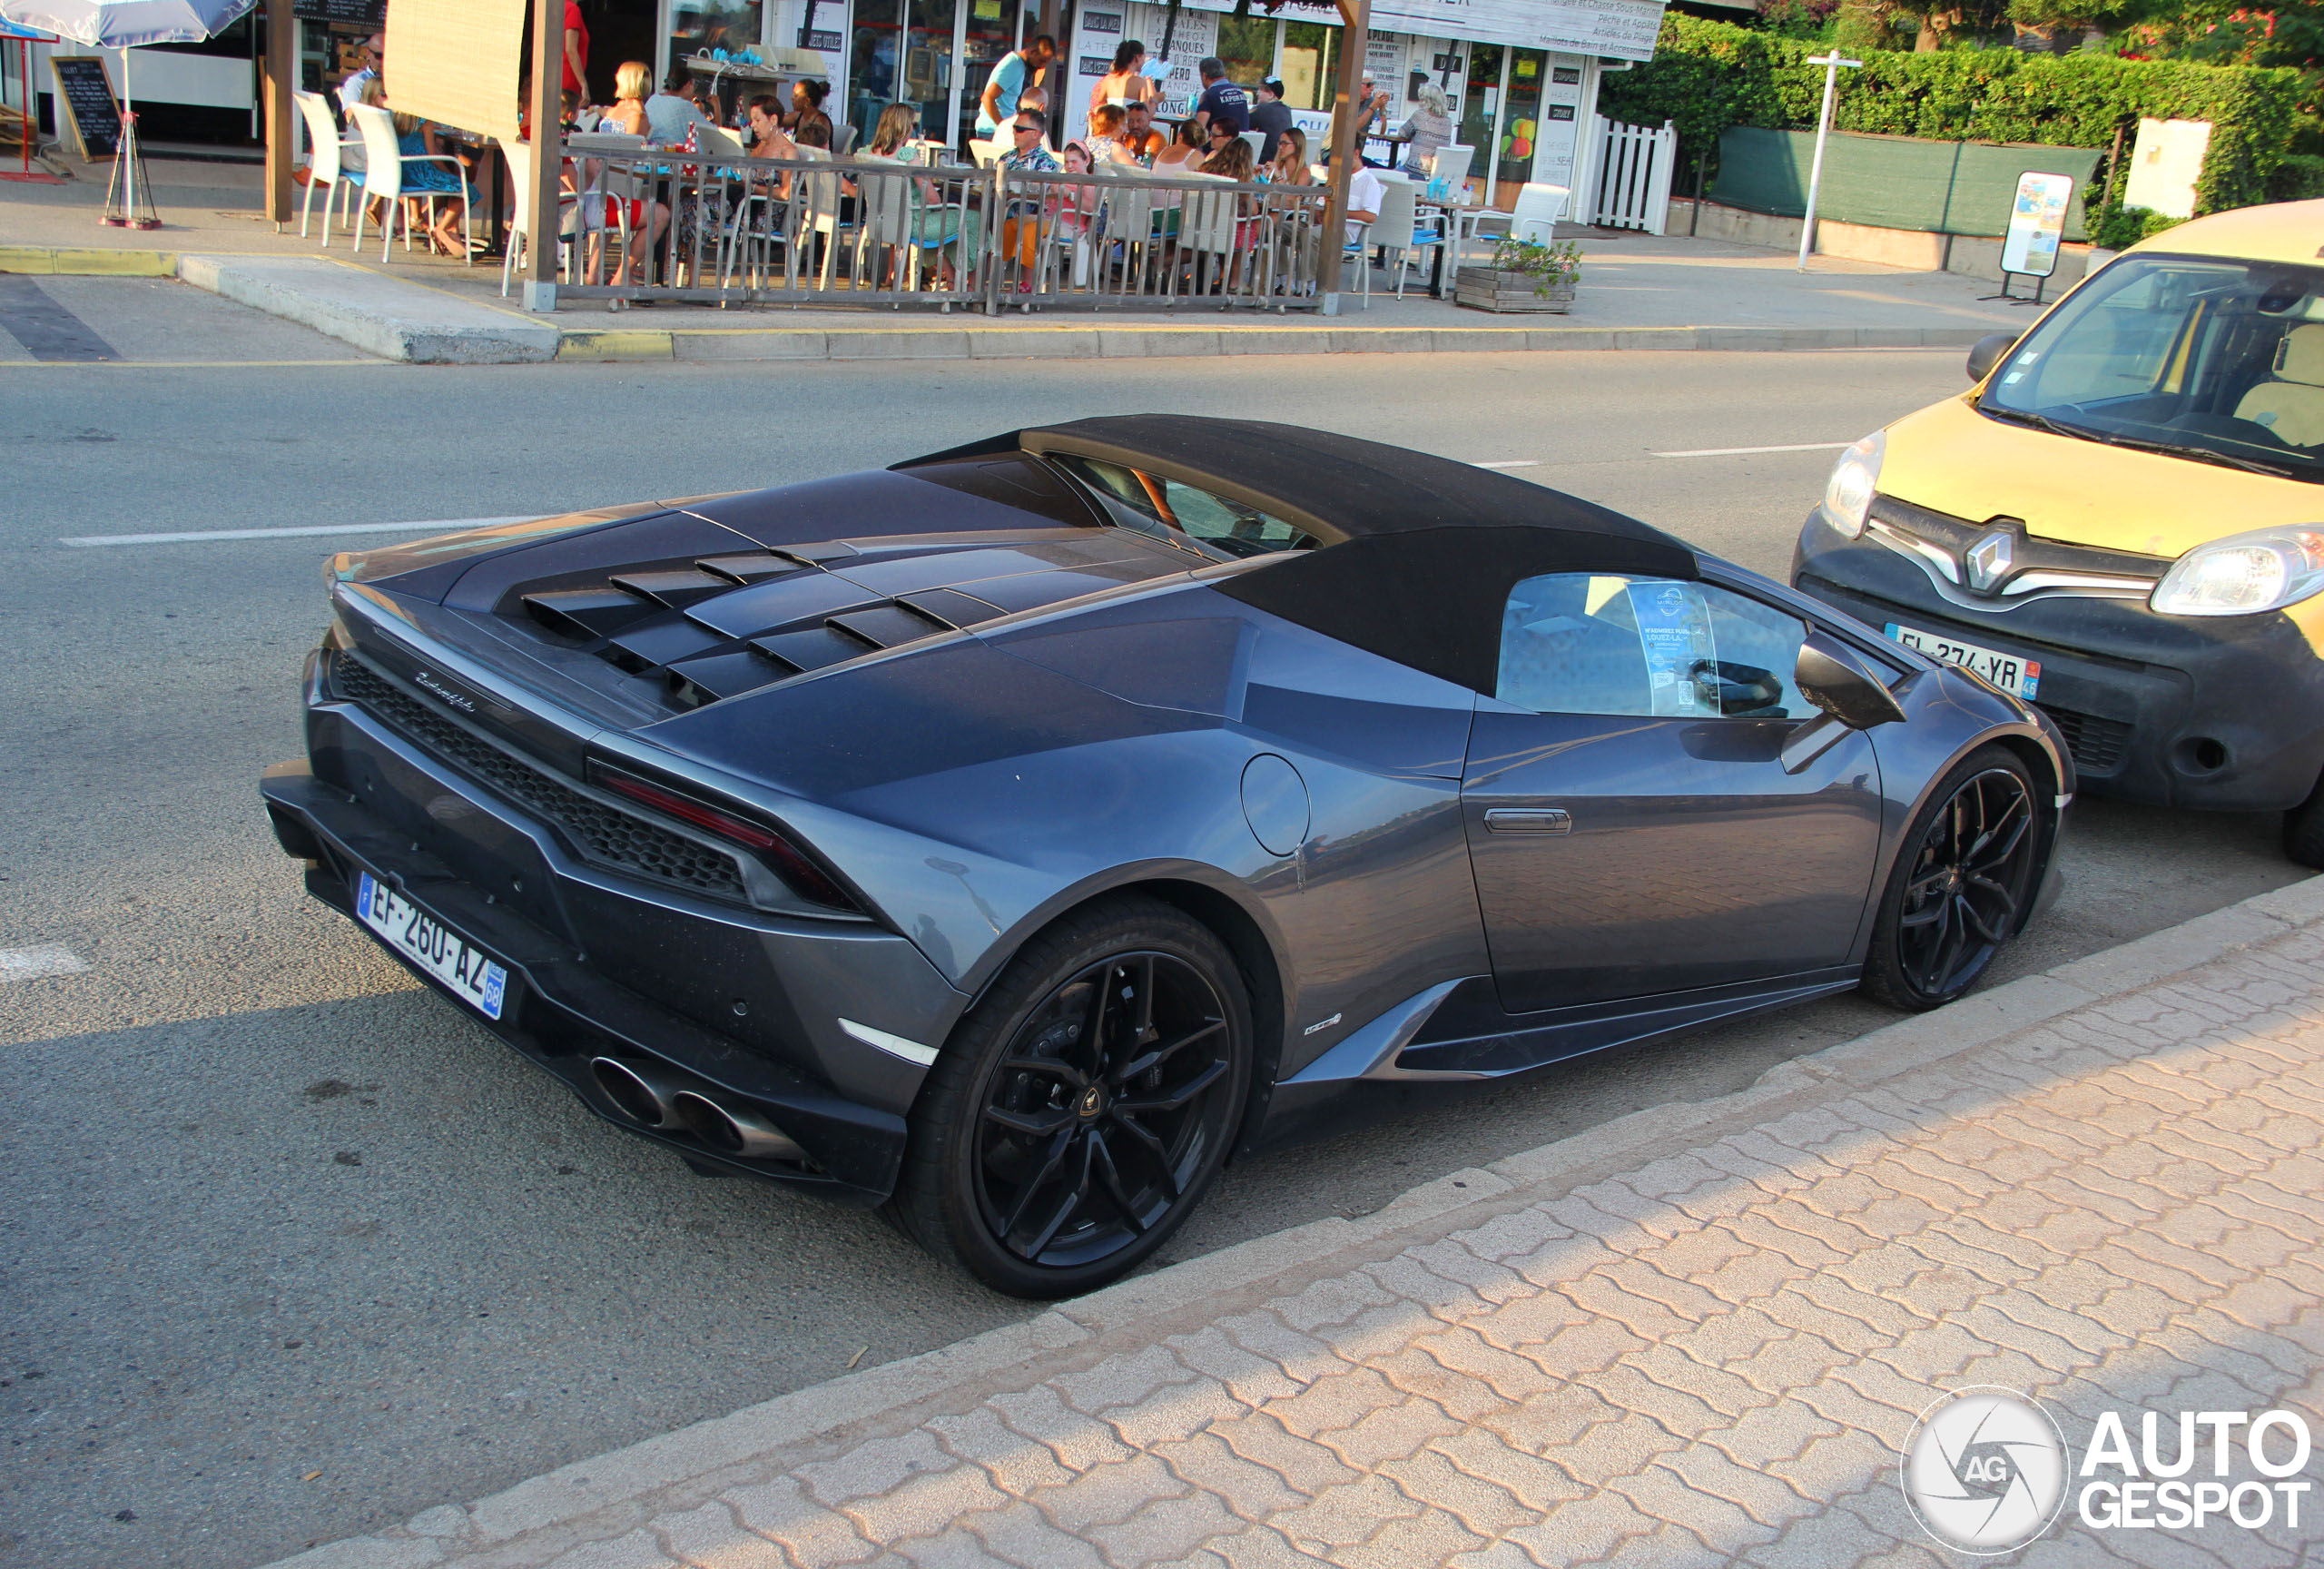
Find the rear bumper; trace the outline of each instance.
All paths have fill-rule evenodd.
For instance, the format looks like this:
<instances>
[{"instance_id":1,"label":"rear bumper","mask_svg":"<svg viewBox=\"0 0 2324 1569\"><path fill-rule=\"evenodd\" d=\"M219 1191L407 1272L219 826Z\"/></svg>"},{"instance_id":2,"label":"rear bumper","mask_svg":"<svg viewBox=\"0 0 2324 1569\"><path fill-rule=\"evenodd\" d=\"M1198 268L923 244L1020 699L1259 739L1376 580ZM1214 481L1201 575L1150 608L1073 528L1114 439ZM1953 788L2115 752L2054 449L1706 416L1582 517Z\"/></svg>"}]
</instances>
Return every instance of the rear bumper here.
<instances>
[{"instance_id":1,"label":"rear bumper","mask_svg":"<svg viewBox=\"0 0 2324 1569\"><path fill-rule=\"evenodd\" d=\"M598 1115L704 1164L816 1190L842 1202L874 1205L891 1193L904 1150L907 1115L928 1067L851 1036L842 1019L907 1043L942 1041L966 1002L905 939L868 925L800 922L709 906L664 890L629 886L573 859L553 834L350 706L324 699L309 712L310 758L270 768L261 786L278 839L287 853L308 863L307 890L378 938L355 914L355 884L366 871L508 969L503 1018L490 1021L462 1002L462 1011L562 1081ZM732 1159L681 1130L641 1125L599 1088L588 1066L600 1054L656 1065L667 1080L758 1110L806 1151L805 1162Z\"/></svg>"},{"instance_id":2,"label":"rear bumper","mask_svg":"<svg viewBox=\"0 0 2324 1569\"><path fill-rule=\"evenodd\" d=\"M2072 750L2082 788L2093 794L2187 808L2235 811L2285 810L2306 800L2324 770L2324 666L2299 628L2282 615L2197 619L2159 617L2142 601L2060 597L1985 613L1965 609L1939 596L1918 566L1877 543L1844 538L1817 515L1810 516L1799 539L1791 577L1795 587L1874 626L1900 622L2040 663L2036 704L2056 720Z\"/></svg>"}]
</instances>

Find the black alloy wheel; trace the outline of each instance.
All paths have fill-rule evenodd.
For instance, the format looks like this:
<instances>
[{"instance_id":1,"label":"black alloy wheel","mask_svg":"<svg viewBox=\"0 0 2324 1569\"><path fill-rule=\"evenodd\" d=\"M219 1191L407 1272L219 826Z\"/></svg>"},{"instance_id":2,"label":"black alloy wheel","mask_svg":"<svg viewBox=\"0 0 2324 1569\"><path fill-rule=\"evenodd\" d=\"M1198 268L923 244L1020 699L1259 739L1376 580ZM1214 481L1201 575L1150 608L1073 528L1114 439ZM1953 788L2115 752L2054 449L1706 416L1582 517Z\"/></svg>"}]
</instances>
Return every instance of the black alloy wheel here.
<instances>
[{"instance_id":1,"label":"black alloy wheel","mask_svg":"<svg viewBox=\"0 0 2324 1569\"><path fill-rule=\"evenodd\" d=\"M1865 989L1895 1006L1917 1011L1940 1006L1967 992L2017 932L2038 889L2043 831L2039 801L2025 765L2004 748L1988 746L1955 766L1933 794L1909 834L1884 896L1866 965Z\"/></svg>"},{"instance_id":2,"label":"black alloy wheel","mask_svg":"<svg viewBox=\"0 0 2324 1569\"><path fill-rule=\"evenodd\" d=\"M994 1288L1022 1297L1052 1298L1092 1289L1136 1268L1185 1219L1219 1169L1240 1120L1249 1084L1251 1031L1246 989L1232 959L1214 934L1176 909L1147 899L1118 899L1089 908L1033 940L946 1046L915 1110L913 1140L893 1208L908 1231L940 1254L950 1254Z\"/></svg>"}]
</instances>

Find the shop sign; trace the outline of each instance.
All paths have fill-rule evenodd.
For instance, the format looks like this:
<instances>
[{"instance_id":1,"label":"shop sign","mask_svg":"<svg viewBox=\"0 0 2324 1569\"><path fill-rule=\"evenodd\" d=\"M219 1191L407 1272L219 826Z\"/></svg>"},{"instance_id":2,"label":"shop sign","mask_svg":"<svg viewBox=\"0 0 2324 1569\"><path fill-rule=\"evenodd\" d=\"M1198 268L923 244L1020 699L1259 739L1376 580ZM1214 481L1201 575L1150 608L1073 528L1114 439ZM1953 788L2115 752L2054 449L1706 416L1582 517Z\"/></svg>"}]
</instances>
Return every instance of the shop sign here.
<instances>
[{"instance_id":1,"label":"shop sign","mask_svg":"<svg viewBox=\"0 0 2324 1569\"><path fill-rule=\"evenodd\" d=\"M1083 16L1083 26L1086 31L1118 35L1121 33L1122 18L1118 13L1092 11Z\"/></svg>"},{"instance_id":2,"label":"shop sign","mask_svg":"<svg viewBox=\"0 0 2324 1569\"><path fill-rule=\"evenodd\" d=\"M1662 0L1374 0L1371 19L1374 25L1439 38L1487 42L1580 54L1643 61L1652 58L1663 11Z\"/></svg>"}]
</instances>

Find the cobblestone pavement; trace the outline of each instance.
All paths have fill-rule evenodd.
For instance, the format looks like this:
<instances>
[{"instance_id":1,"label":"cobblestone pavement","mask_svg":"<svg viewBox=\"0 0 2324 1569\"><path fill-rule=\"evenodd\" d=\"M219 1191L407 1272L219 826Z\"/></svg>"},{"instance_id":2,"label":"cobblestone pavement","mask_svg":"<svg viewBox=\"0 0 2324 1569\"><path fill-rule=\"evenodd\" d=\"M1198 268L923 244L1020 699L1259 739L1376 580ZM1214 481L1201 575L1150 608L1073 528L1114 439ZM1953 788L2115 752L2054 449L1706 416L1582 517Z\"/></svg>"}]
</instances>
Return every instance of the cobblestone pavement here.
<instances>
[{"instance_id":1,"label":"cobblestone pavement","mask_svg":"<svg viewBox=\"0 0 2324 1569\"><path fill-rule=\"evenodd\" d=\"M596 1569L851 1564L1236 1565L1918 1564L1960 1562L1916 1527L1898 1487L1898 1455L1919 1414L1949 1387L2003 1385L2043 1403L2080 1462L2102 1412L2157 1413L2287 1410L2324 1422L2324 880L2319 878L1787 1065L1727 1101L1648 1112L1511 1161L1446 1179L1369 1218L1324 1223L1154 1274L950 1351L823 1386L294 1561L302 1569L488 1563ZM2200 1529L2097 1529L2077 1519L2073 1475L2061 1517L2007 1562L2271 1564L2324 1558L2317 1501L2253 1529L2216 1515Z\"/></svg>"}]
</instances>

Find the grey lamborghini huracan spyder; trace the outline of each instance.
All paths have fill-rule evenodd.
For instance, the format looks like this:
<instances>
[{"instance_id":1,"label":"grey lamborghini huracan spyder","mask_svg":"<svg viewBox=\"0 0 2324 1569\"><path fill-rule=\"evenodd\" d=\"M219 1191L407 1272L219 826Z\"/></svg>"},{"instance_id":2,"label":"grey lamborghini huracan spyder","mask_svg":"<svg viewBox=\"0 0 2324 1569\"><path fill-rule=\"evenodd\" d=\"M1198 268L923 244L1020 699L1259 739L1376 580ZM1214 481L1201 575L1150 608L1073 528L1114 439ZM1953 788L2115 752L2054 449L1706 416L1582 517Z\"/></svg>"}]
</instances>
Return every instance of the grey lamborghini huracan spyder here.
<instances>
[{"instance_id":1,"label":"grey lamborghini huracan spyder","mask_svg":"<svg viewBox=\"0 0 2324 1569\"><path fill-rule=\"evenodd\" d=\"M1957 997L2034 913L2075 778L2059 734L2031 706L1786 588L1588 502L1457 462L1304 429L1148 415L1028 429L871 472L714 498L613 508L337 558L330 632L306 676L308 756L266 773L267 808L310 888L606 1117L708 1169L746 1172L891 1211L918 1239L1005 1291L1044 1298L1086 1290L1131 1269L1180 1224L1231 1154L1306 1127L1338 1101L1416 1081L1489 1079L1720 1018L1858 986L1906 1009Z\"/></svg>"}]
</instances>

